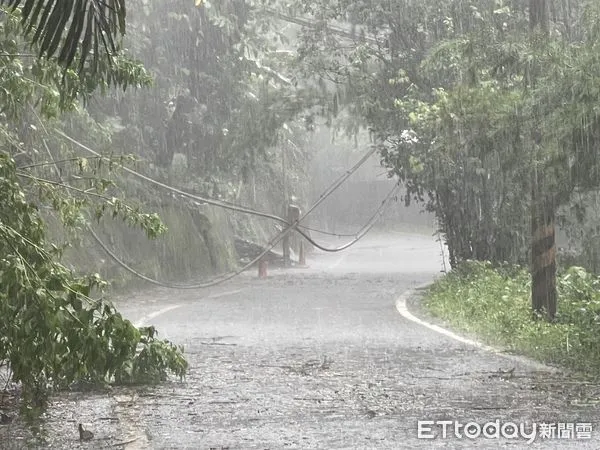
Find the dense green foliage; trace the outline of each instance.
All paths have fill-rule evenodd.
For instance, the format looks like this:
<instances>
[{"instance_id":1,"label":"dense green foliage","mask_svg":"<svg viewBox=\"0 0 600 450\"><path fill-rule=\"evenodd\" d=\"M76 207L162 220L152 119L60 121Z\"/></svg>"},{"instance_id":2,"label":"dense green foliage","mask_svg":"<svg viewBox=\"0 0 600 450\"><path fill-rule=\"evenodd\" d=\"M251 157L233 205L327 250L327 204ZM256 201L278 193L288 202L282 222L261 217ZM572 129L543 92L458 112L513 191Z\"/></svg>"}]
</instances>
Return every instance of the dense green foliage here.
<instances>
[{"instance_id":1,"label":"dense green foliage","mask_svg":"<svg viewBox=\"0 0 600 450\"><path fill-rule=\"evenodd\" d=\"M169 368L180 376L184 376L186 364L178 350L168 343L157 340L153 329L137 329L120 315L109 303L91 298L92 293L105 284L95 275L83 277L76 276L59 263L60 249L46 242L44 225L37 207L31 203L21 188L13 161L5 154L0 159L0 199L2 220L0 224L0 252L3 256L0 262L0 344L0 361L8 362L14 381L23 383L28 400L38 400L46 387L66 387L75 381L105 382L116 379L121 382L135 380L149 376L154 382L162 379ZM66 201L57 205L57 209L66 216L74 212L68 208L79 208L79 203ZM150 233L160 232L160 222L148 227ZM47 193L54 201L61 195L51 188ZM125 212L123 218L131 218L132 214ZM144 347L137 353L140 344Z\"/></svg>"},{"instance_id":2,"label":"dense green foliage","mask_svg":"<svg viewBox=\"0 0 600 450\"><path fill-rule=\"evenodd\" d=\"M228 194L214 187L246 179L262 160L272 158L273 145L289 136L286 128L293 127L293 119L303 106L291 81L290 68L283 67L289 56L276 50L286 38L269 28L257 10L245 2L239 1L196 7L181 1L148 2L132 0L129 4L129 30L125 45L141 59L154 78L153 89L136 92L114 93L87 108L93 117L113 130L115 144L147 159L160 168L170 169L176 153L182 162L190 185L211 195Z\"/></svg>"},{"instance_id":3,"label":"dense green foliage","mask_svg":"<svg viewBox=\"0 0 600 450\"><path fill-rule=\"evenodd\" d=\"M132 153L144 161L146 173L207 196L258 202L257 186L270 204L286 205L291 197L290 181L307 165L304 129L314 129L320 118L353 136L366 127L390 174L406 184L405 202L420 200L436 214L454 267L469 259L526 264L531 256L530 213L540 191L544 203L563 213L564 224L592 260L599 253L586 240L598 234L597 224L583 223L600 181L598 151L600 90L596 82L600 64L598 1L548 0L548 20L540 30L530 30L530 2L523 0L323 1L285 3L269 1L194 2L129 0L128 33L124 36L125 4L121 1L46 2L0 2L18 8L4 13L0 25L0 137L2 169L2 265L2 361L8 361L16 379L33 391L48 385L62 387L78 379L130 381L163 379L168 369L183 376L186 367L180 351L167 342L156 340L153 329L136 329L105 302L89 298L103 285L97 276L79 278L59 263L62 247L49 242L44 222L49 215L58 217L69 232L77 233L108 213L157 237L166 230L157 217L122 199L123 192L133 191L141 204L158 196L131 182L121 191L116 167L131 160L123 155ZM110 150L108 160L77 157L71 146L51 132L54 126L96 149ZM126 56L130 51L145 65ZM500 280L484 279L499 288Z\"/></svg>"},{"instance_id":4,"label":"dense green foliage","mask_svg":"<svg viewBox=\"0 0 600 450\"><path fill-rule=\"evenodd\" d=\"M561 364L574 369L596 374L600 366L600 278L587 272L583 268L574 266L560 274L558 278L559 306L555 324L534 320L531 315L529 296L531 279L526 270L513 266L493 267L490 263L466 262L457 270L435 283L426 295L426 306L436 316L466 332L481 336L488 343L550 363Z\"/></svg>"},{"instance_id":5,"label":"dense green foliage","mask_svg":"<svg viewBox=\"0 0 600 450\"><path fill-rule=\"evenodd\" d=\"M598 55L598 2L548 0L549 34L529 33L529 1L429 1L417 2L317 2L299 10L318 21L305 28L298 54L301 73L316 84L329 79L326 89L330 114L338 114L351 132L358 125L367 126L391 173L406 182L406 201L421 199L438 218L449 249L452 264L471 259L525 263L529 261L531 190L534 184L554 208L575 206L574 192L584 192L599 185L596 139L599 131L596 105L599 99L596 79ZM341 33L329 25L336 21L348 21L350 33Z\"/></svg>"},{"instance_id":6,"label":"dense green foliage","mask_svg":"<svg viewBox=\"0 0 600 450\"><path fill-rule=\"evenodd\" d=\"M23 384L31 400L43 395L48 387L65 387L75 381L159 381L170 371L181 377L187 367L180 350L168 342L157 339L154 329L136 329L107 302L97 298L105 284L98 275L80 277L60 263L64 250L80 241L82 232L106 215L142 229L152 239L167 231L158 218L124 199L124 194L165 210L164 197L119 175L119 167L141 157L147 173L209 196L239 200L243 184L253 183L249 190L256 201L256 190L269 193L268 202L285 204L288 196L285 177L294 177L306 160L301 123L293 120L310 99L301 96L292 80L292 68L283 69L290 56L280 50L286 38L267 23L257 9L243 1L194 8L193 3L128 1L127 35L121 39L124 28L124 2L79 1L66 7L55 1L37 9L44 2L4 2L12 6L22 6L4 13L2 23L0 90L3 102L1 134L5 175L13 190L2 193L23 200L20 207L7 199L0 221L7 229L5 236L23 236L16 248L6 247L7 267L0 285L9 291L2 307L20 312L14 318L3 313L3 350L0 360L9 364L14 380ZM189 210L195 228L199 230L215 270L224 265L214 257L225 250L210 242L215 237L205 215ZM109 151L106 159L80 157L76 147L51 131L56 128L93 148ZM272 147L276 144L286 153L288 170L281 171L281 157ZM45 220L52 222L52 236L61 235L66 245L50 239ZM34 315L38 319L26 327L26 337L22 325ZM133 52L145 65L125 56ZM10 215L21 207L24 217ZM130 87L145 87L144 91L131 91Z\"/></svg>"},{"instance_id":7,"label":"dense green foliage","mask_svg":"<svg viewBox=\"0 0 600 450\"><path fill-rule=\"evenodd\" d=\"M98 88L147 84L149 79L140 65L116 56L110 63L105 57L100 63L109 69L102 73L83 70L77 73L51 57L60 49L54 44L44 50L22 38L25 34L18 10L13 13L4 12L0 26L0 90L2 97L0 134L0 364L8 366L13 381L22 383L25 405L43 403L51 388L65 388L76 382L106 383L116 381L121 383L162 381L170 371L181 378L185 375L187 364L180 349L167 341L159 340L153 328L137 328L124 318L101 295L105 283L97 274L78 275L59 262L64 248L48 240L46 221L48 214L55 214L67 229L78 230L108 214L144 230L149 237L155 237L166 231L157 215L144 212L115 195L114 173L128 158L110 156L105 159L77 158L48 133L62 113L70 113L70 123L88 120L77 99L89 97ZM21 56L29 45L45 54L49 59Z\"/></svg>"}]
</instances>

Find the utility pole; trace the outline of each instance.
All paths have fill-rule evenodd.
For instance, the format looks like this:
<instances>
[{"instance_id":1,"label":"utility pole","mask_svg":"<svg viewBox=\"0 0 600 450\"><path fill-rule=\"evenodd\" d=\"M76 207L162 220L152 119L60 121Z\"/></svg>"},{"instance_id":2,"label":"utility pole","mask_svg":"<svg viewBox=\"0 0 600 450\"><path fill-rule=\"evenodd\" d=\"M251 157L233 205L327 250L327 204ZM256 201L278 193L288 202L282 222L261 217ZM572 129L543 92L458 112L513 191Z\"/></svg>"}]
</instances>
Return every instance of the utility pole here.
<instances>
[{"instance_id":1,"label":"utility pole","mask_svg":"<svg viewBox=\"0 0 600 450\"><path fill-rule=\"evenodd\" d=\"M283 188L282 192L283 196L282 201L282 217L287 217L289 222L289 205L288 198L286 164L286 147L284 143L282 146L282 178ZM284 267L288 266L290 262L290 233L287 233L282 240L283 262Z\"/></svg>"}]
</instances>

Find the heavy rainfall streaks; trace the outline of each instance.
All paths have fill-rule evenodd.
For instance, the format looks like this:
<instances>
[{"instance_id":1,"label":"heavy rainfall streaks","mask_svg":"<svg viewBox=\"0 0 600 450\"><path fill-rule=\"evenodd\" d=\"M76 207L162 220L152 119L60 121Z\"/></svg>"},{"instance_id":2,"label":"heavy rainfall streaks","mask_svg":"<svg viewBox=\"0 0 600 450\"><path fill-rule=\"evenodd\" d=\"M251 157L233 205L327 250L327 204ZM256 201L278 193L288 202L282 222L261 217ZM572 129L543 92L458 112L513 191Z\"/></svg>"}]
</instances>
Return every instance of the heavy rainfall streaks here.
<instances>
[{"instance_id":1,"label":"heavy rainfall streaks","mask_svg":"<svg viewBox=\"0 0 600 450\"><path fill-rule=\"evenodd\" d=\"M352 240L336 248L328 248L319 244L304 232L298 229L299 223L313 211L334 192L368 160L377 150L373 147L352 167L336 180L320 195L318 200L308 209L296 223L290 224L284 219L273 215L264 213L240 206L192 194L165 184L137 172L127 167L122 167L126 172L159 187L191 199L225 209L268 218L286 224L285 228L270 240L263 251L256 257L239 269L228 274L224 274L206 282L186 285L178 285L156 280L138 272L127 264L106 245L98 236L89 225L88 230L99 245L122 267L139 278L158 286L175 289L192 289L207 288L223 283L244 272L257 263L281 241L286 235L295 230L316 247L326 252L337 252L345 250L353 245L366 235L389 206L392 200L399 189L397 185L391 190L371 217L357 232ZM102 158L102 155L79 142L59 130L55 129L57 134L86 151L97 157Z\"/></svg>"},{"instance_id":2,"label":"heavy rainfall streaks","mask_svg":"<svg viewBox=\"0 0 600 450\"><path fill-rule=\"evenodd\" d=\"M600 0L158 0L0 0L0 385L0 447L65 448L81 445L146 448L401 448L541 445L545 448L600 448L597 372L600 359Z\"/></svg>"}]
</instances>

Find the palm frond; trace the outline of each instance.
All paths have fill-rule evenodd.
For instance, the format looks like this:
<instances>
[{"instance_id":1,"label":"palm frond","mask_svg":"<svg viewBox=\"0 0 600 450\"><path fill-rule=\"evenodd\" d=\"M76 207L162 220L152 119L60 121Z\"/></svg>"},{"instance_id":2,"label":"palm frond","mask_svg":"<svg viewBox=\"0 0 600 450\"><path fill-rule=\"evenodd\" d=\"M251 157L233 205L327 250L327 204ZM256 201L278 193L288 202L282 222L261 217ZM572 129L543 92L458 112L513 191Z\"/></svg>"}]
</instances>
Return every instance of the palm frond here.
<instances>
[{"instance_id":1,"label":"palm frond","mask_svg":"<svg viewBox=\"0 0 600 450\"><path fill-rule=\"evenodd\" d=\"M125 0L0 0L0 5L5 5L12 9L19 9L26 35L33 45L37 46L41 57L56 57L59 63L66 67L70 67L77 61L80 73L84 69L86 61L90 61L91 71L96 72L100 59L106 56L111 57L117 50L116 39L125 33L125 19L126 15Z\"/></svg>"}]
</instances>

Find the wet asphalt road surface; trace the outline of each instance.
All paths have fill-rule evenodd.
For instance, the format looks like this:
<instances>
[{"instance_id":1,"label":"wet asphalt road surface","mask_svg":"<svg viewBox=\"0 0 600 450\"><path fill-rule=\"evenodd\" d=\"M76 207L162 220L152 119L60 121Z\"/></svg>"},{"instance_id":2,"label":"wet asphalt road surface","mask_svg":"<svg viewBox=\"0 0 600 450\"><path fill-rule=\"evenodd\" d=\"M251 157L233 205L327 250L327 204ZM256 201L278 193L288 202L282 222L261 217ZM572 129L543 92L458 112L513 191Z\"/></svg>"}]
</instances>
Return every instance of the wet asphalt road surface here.
<instances>
[{"instance_id":1,"label":"wet asphalt road surface","mask_svg":"<svg viewBox=\"0 0 600 450\"><path fill-rule=\"evenodd\" d=\"M405 291L439 276L442 265L439 244L427 236L395 234L370 236L341 254L314 253L307 258L308 267L269 271L269 277L261 281L253 271L212 290L193 291L151 290L120 301L121 310L135 323L156 325L162 336L184 346L190 367L187 379L149 388L121 389L88 395L72 394L55 399L42 430L47 448L202 449L294 449L513 448L600 448L600 411L596 405L600 387L584 383L553 369L482 350L437 333L401 316L395 302ZM455 436L454 423L449 424L447 438L442 437L443 425L421 428L422 435L438 434L436 439L419 439L418 422L441 420L482 425L489 423L523 425L527 434L537 425L539 435L531 445L521 436L515 437L509 425L495 438ZM80 420L97 434L92 443L79 443L76 427ZM555 433L555 440L539 436L545 429ZM17 447L18 432L4 439ZM591 439L586 439L587 423L592 425ZM487 433L494 435L496 428L488 427ZM478 428L473 424L469 430L475 434Z\"/></svg>"}]
</instances>

